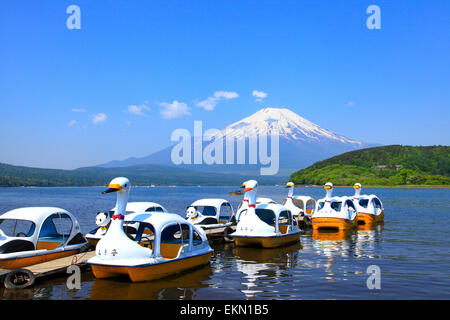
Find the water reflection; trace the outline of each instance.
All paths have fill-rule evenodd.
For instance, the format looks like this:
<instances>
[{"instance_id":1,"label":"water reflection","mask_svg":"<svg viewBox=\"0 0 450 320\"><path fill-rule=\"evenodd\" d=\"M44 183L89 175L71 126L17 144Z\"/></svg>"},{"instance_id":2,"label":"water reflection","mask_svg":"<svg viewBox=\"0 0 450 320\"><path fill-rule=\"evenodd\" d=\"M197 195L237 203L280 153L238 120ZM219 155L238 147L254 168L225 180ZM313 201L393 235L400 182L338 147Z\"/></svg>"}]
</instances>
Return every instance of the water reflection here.
<instances>
[{"instance_id":1,"label":"water reflection","mask_svg":"<svg viewBox=\"0 0 450 320\"><path fill-rule=\"evenodd\" d=\"M277 293L276 285L282 281L287 277L292 277L288 270L294 267L301 247L300 241L291 245L273 249L269 249L246 247L235 247L236 269L243 274L243 279L240 283L245 287L241 289L247 299L254 299L258 294L266 292L268 288L268 284L260 284L263 282L270 282L271 292L272 296Z\"/></svg>"},{"instance_id":2,"label":"water reflection","mask_svg":"<svg viewBox=\"0 0 450 320\"><path fill-rule=\"evenodd\" d=\"M377 258L380 256L375 252L378 252L381 238L381 234L383 230L384 226L383 224L369 224L367 225L359 225L356 239L355 252L356 257L359 258L365 257L368 258Z\"/></svg>"},{"instance_id":3,"label":"water reflection","mask_svg":"<svg viewBox=\"0 0 450 320\"><path fill-rule=\"evenodd\" d=\"M125 277L120 277L108 280L100 279L95 279L91 289L90 299L98 300L103 299L112 300L116 299L127 300L147 300L145 299L160 300L190 300L195 299L196 291L200 288L204 288L208 286L206 283L210 278L212 274L212 270L210 265L206 265L198 268L189 270L183 273L162 279L152 281L137 283L130 282L129 278Z\"/></svg>"},{"instance_id":4,"label":"water reflection","mask_svg":"<svg viewBox=\"0 0 450 320\"><path fill-rule=\"evenodd\" d=\"M327 274L326 279L330 282L334 282L338 279L336 275L343 275L343 279L346 279L349 270L334 270L334 265L336 257L343 257L345 258L353 256L353 249L356 231L354 230L342 230L336 231L332 230L313 230L312 233L313 244L312 244L315 251L326 258L325 262L319 265L319 267L323 268Z\"/></svg>"},{"instance_id":5,"label":"water reflection","mask_svg":"<svg viewBox=\"0 0 450 320\"><path fill-rule=\"evenodd\" d=\"M313 244L312 245L315 251L326 258L325 262L322 265L327 275L326 279L330 282L335 282L337 279L337 275L342 276L342 280L346 280L350 274L360 274L362 273L356 259L352 264L344 264L335 260L342 259L348 260L352 258L375 258L379 257L375 253L379 249L378 245L383 227L382 223L377 225L366 225L358 226L358 230L341 230L337 231L323 230L314 230L312 233ZM335 271L335 265L340 269Z\"/></svg>"}]
</instances>

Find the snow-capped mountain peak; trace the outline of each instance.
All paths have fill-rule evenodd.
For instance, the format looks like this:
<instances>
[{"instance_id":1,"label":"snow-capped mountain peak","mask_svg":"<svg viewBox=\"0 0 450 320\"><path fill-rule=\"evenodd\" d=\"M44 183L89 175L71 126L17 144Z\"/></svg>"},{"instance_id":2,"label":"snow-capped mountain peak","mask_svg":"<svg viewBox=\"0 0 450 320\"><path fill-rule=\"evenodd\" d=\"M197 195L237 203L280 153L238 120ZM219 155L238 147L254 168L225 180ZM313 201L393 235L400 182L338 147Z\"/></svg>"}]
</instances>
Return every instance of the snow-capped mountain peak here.
<instances>
[{"instance_id":1,"label":"snow-capped mountain peak","mask_svg":"<svg viewBox=\"0 0 450 320\"><path fill-rule=\"evenodd\" d=\"M221 136L225 136L236 139L245 139L254 136L269 135L276 135L291 140L300 140L314 142L318 142L324 140L332 140L347 144L361 145L361 142L347 138L322 128L318 125L311 122L288 109L284 108L265 108L258 111L252 115L232 124L221 130Z\"/></svg>"}]
</instances>

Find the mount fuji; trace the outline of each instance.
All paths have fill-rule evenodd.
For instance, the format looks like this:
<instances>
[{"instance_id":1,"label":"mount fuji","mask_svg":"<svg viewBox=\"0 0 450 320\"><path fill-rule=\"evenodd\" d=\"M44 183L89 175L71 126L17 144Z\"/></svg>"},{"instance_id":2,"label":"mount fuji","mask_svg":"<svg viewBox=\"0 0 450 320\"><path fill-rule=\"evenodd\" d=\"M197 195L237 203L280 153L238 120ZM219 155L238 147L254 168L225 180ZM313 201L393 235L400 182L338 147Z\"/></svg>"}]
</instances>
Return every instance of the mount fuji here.
<instances>
[{"instance_id":1,"label":"mount fuji","mask_svg":"<svg viewBox=\"0 0 450 320\"><path fill-rule=\"evenodd\" d=\"M179 165L193 170L210 171L221 173L228 173L255 174L262 165L256 164L249 164L249 147L252 139L256 136L267 136L271 139L277 135L279 139L279 170L278 175L288 176L291 172L301 169L321 160L349 151L370 147L378 145L365 143L337 134L305 119L288 109L284 108L263 108L252 115L232 124L213 134L209 138L216 142L221 140L225 153L226 138L245 145L245 164L183 164ZM167 165L172 164L171 157L173 146L141 158L130 158L120 161L112 161L99 166L104 168L123 167L144 164L162 164ZM194 154L196 144L192 137L191 154ZM202 141L203 147L212 142Z\"/></svg>"}]
</instances>

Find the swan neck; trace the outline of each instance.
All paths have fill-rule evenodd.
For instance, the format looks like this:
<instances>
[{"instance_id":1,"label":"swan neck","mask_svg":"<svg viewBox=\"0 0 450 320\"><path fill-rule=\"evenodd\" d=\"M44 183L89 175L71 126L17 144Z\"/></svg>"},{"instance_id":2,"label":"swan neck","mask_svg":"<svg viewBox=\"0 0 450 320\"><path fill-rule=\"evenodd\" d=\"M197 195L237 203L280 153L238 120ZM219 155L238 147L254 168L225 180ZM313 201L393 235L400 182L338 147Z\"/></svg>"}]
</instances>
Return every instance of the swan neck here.
<instances>
[{"instance_id":1,"label":"swan neck","mask_svg":"<svg viewBox=\"0 0 450 320\"><path fill-rule=\"evenodd\" d=\"M129 190L126 190L122 191L118 191L117 193L117 197L115 210L111 225L123 225L124 217L126 213L126 209L129 195Z\"/></svg>"},{"instance_id":2,"label":"swan neck","mask_svg":"<svg viewBox=\"0 0 450 320\"><path fill-rule=\"evenodd\" d=\"M294 188L292 186L290 189L289 187L288 196L289 197L293 197Z\"/></svg>"}]
</instances>

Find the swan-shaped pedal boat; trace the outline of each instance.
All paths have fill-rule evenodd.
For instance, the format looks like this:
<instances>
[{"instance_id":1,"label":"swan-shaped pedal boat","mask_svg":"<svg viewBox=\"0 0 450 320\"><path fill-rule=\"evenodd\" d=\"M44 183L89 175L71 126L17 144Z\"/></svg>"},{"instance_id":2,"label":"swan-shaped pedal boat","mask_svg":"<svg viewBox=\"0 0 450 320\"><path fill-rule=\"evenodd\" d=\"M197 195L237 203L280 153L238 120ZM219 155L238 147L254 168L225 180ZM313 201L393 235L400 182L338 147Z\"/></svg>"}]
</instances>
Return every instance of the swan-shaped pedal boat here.
<instances>
[{"instance_id":1,"label":"swan-shaped pedal boat","mask_svg":"<svg viewBox=\"0 0 450 320\"><path fill-rule=\"evenodd\" d=\"M316 201L312 197L308 196L294 196L294 188L295 186L293 182L288 182L285 187L289 189L287 198L283 202L283 206L289 209L293 215L295 219L297 219L300 223L306 216L309 221L313 213L316 205Z\"/></svg>"},{"instance_id":2,"label":"swan-shaped pedal boat","mask_svg":"<svg viewBox=\"0 0 450 320\"><path fill-rule=\"evenodd\" d=\"M230 226L235 222L235 218L234 211L231 205L227 200L223 199L201 199L196 201L186 208L186 220L192 223L205 229L223 228L224 227Z\"/></svg>"},{"instance_id":3,"label":"swan-shaped pedal boat","mask_svg":"<svg viewBox=\"0 0 450 320\"><path fill-rule=\"evenodd\" d=\"M124 216L131 184L128 179L123 177L113 179L105 193L116 192L117 196L116 210L106 234L101 238L96 247L96 256L86 261L90 265L95 278L108 278L126 274L134 282L147 281L157 279L208 263L212 253L205 232L176 214L157 212L130 213L126 219L131 223L139 223L139 228L133 239L124 232Z\"/></svg>"},{"instance_id":4,"label":"swan-shaped pedal boat","mask_svg":"<svg viewBox=\"0 0 450 320\"><path fill-rule=\"evenodd\" d=\"M64 257L78 253L88 242L81 232L79 224L75 217L69 212L63 209L54 207L28 207L11 210L0 216L0 268L9 269L15 269Z\"/></svg>"},{"instance_id":5,"label":"swan-shaped pedal boat","mask_svg":"<svg viewBox=\"0 0 450 320\"><path fill-rule=\"evenodd\" d=\"M248 196L245 192L244 195L243 201L240 202L236 213L236 222L238 222L241 213L249 208L248 203ZM256 205L261 204L276 204L276 202L270 198L257 197L256 200ZM247 181L241 185L241 188L245 188L245 184Z\"/></svg>"},{"instance_id":6,"label":"swan-shaped pedal boat","mask_svg":"<svg viewBox=\"0 0 450 320\"><path fill-rule=\"evenodd\" d=\"M234 230L233 228L236 224L236 219L234 211L230 203L224 199L199 199L186 208L186 220L208 232L208 236L213 237L225 235L225 237Z\"/></svg>"},{"instance_id":7,"label":"swan-shaped pedal boat","mask_svg":"<svg viewBox=\"0 0 450 320\"><path fill-rule=\"evenodd\" d=\"M311 218L312 222L312 226L314 230L323 229L330 229L347 230L356 227L357 222L356 217L357 211L351 197L332 197L333 183L327 182L324 187L326 194L325 198L319 199L317 202L316 209Z\"/></svg>"},{"instance_id":8,"label":"swan-shaped pedal boat","mask_svg":"<svg viewBox=\"0 0 450 320\"><path fill-rule=\"evenodd\" d=\"M362 195L360 194L362 187L360 183L356 183L353 187L355 189L355 193L353 199L355 205L357 209L357 218L358 224L363 225L367 225L379 223L383 222L384 218L384 208L382 203L379 198L375 195Z\"/></svg>"},{"instance_id":9,"label":"swan-shaped pedal boat","mask_svg":"<svg viewBox=\"0 0 450 320\"><path fill-rule=\"evenodd\" d=\"M248 208L241 212L239 221L236 227L236 231L230 235L234 240L236 246L250 246L254 245L266 248L272 248L277 247L294 242L299 241L301 231L295 225L291 212L281 205L273 203L264 203L256 205L257 181L253 180L245 181L245 193L244 197L248 200Z\"/></svg>"},{"instance_id":10,"label":"swan-shaped pedal boat","mask_svg":"<svg viewBox=\"0 0 450 320\"><path fill-rule=\"evenodd\" d=\"M96 216L96 223L97 227L91 231L86 235L86 239L95 246L98 242L106 233L111 221L111 217L115 214L115 208L113 208L108 212L98 212ZM128 202L126 208L126 214L140 212L168 212L163 206L157 203L153 202ZM124 221L125 228L126 233L131 232L137 230L138 225L131 225L127 220L127 214Z\"/></svg>"}]
</instances>

